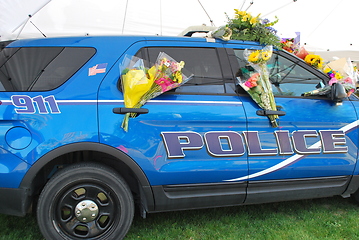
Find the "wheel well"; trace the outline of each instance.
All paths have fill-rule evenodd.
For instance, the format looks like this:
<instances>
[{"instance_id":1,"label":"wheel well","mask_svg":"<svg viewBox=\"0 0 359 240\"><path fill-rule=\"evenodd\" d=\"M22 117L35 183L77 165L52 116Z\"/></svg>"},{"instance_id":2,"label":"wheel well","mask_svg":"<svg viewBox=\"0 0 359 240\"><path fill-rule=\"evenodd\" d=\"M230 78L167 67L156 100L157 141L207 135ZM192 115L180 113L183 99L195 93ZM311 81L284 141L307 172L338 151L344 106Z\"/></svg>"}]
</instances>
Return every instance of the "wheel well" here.
<instances>
[{"instance_id":1,"label":"wheel well","mask_svg":"<svg viewBox=\"0 0 359 240\"><path fill-rule=\"evenodd\" d=\"M37 173L33 180L31 184L31 188L33 203L32 210L36 209L37 200L43 188L47 182L55 173L59 171L63 168L67 166L75 163L84 162L94 162L108 166L114 169L126 182L130 188L133 195L134 200L136 206L145 206L145 204L141 204L141 193L139 181L136 176L136 175L129 166L119 159L109 154L103 152L88 150L82 150L80 151L75 151L71 152L58 156L44 165Z\"/></svg>"}]
</instances>

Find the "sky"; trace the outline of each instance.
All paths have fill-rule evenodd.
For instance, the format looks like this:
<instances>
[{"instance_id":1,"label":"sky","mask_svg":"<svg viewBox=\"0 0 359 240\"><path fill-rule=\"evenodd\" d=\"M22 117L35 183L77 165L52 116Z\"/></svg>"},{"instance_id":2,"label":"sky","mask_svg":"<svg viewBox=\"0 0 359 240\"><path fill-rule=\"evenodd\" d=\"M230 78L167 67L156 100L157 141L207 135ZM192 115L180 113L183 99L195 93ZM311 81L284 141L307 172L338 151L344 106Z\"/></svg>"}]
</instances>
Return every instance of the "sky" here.
<instances>
[{"instance_id":1,"label":"sky","mask_svg":"<svg viewBox=\"0 0 359 240\"><path fill-rule=\"evenodd\" d=\"M359 50L359 40L358 21L356 17L359 6L359 0L223 0L219 1L207 0L103 0L99 1L89 0L53 0L31 17L23 29L19 28L9 35L1 34L5 27L12 28L10 22L20 18L27 19L28 12L22 8L31 8L35 3L49 0L32 0L30 5L28 0L0 0L0 41L9 38L42 37L40 30L47 36L64 35L140 34L153 35L177 35L187 27L205 24L209 26L214 25L218 27L226 24L228 15L231 19L234 15L234 9L246 10L253 15L261 14L261 18L267 18L272 21L278 16L279 22L274 26L280 37L295 37L298 31L301 35L301 43L318 50ZM22 16L14 16L14 12Z\"/></svg>"}]
</instances>

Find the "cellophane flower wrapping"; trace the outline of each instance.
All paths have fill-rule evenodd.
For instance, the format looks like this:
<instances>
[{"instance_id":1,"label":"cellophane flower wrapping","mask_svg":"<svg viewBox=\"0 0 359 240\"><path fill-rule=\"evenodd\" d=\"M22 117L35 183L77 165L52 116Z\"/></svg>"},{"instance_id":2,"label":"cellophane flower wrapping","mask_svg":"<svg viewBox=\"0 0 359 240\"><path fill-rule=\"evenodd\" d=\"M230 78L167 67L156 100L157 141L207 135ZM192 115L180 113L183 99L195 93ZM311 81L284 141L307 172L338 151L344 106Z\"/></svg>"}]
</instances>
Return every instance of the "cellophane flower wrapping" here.
<instances>
[{"instance_id":1,"label":"cellophane flower wrapping","mask_svg":"<svg viewBox=\"0 0 359 240\"><path fill-rule=\"evenodd\" d=\"M305 48L304 47L300 47L299 50L295 55L300 58L304 60L307 55L309 54Z\"/></svg>"},{"instance_id":2,"label":"cellophane flower wrapping","mask_svg":"<svg viewBox=\"0 0 359 240\"><path fill-rule=\"evenodd\" d=\"M247 91L251 97L258 105L260 107L265 110L271 110L276 111L277 109L272 89L271 83L269 79L269 74L267 66L267 63L270 59L272 55L273 49L270 44L261 50L255 50L245 49L244 54L245 58L251 66L258 72L254 74L246 81L239 79L239 83L243 89ZM277 119L279 118L278 115L269 115L268 117L271 123L272 127L278 127Z\"/></svg>"},{"instance_id":3,"label":"cellophane flower wrapping","mask_svg":"<svg viewBox=\"0 0 359 240\"><path fill-rule=\"evenodd\" d=\"M189 74L185 75L183 72L185 63L182 61L178 62L164 52L160 52L154 65L150 68L146 68L142 59L135 57L126 57L122 65L120 66L127 66L123 69L121 69L121 76L125 107L130 108L140 108L149 100L158 96L163 93L178 87L182 85L188 81L193 74ZM129 118L136 117L137 113L126 113L121 126L127 133L128 130Z\"/></svg>"}]
</instances>

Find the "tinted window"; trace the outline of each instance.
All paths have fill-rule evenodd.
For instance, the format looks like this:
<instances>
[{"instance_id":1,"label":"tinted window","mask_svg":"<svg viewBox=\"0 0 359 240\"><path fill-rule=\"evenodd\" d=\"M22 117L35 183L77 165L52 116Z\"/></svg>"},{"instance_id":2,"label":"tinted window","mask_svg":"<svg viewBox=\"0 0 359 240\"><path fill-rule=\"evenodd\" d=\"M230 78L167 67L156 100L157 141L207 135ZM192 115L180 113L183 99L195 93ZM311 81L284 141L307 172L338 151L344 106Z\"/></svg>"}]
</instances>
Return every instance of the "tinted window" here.
<instances>
[{"instance_id":1,"label":"tinted window","mask_svg":"<svg viewBox=\"0 0 359 240\"><path fill-rule=\"evenodd\" d=\"M274 53L267 65L268 67L271 82L274 95L279 96L301 96L302 93L311 91L316 89L317 85L322 82L322 80L295 62L293 62L281 56L276 53ZM245 80L249 78L254 72L253 68L249 66L243 56L243 50L234 50L239 64L240 68L236 74ZM300 61L298 58L298 62Z\"/></svg>"},{"instance_id":2,"label":"tinted window","mask_svg":"<svg viewBox=\"0 0 359 240\"><path fill-rule=\"evenodd\" d=\"M213 48L189 48L179 47L177 48L170 47L152 48L147 48L148 54L146 58L146 51L139 52L138 56L144 58L154 64L160 52L164 52L173 58L177 61L185 61L185 69L189 72L193 74L193 78L175 91L178 92L201 93L224 93L228 92L228 87L227 90L222 75L217 50Z\"/></svg>"},{"instance_id":3,"label":"tinted window","mask_svg":"<svg viewBox=\"0 0 359 240\"><path fill-rule=\"evenodd\" d=\"M5 48L0 53L0 91L44 91L53 89L59 86L65 82L94 55L96 49L90 48L75 48L53 47L31 47L27 48Z\"/></svg>"}]
</instances>

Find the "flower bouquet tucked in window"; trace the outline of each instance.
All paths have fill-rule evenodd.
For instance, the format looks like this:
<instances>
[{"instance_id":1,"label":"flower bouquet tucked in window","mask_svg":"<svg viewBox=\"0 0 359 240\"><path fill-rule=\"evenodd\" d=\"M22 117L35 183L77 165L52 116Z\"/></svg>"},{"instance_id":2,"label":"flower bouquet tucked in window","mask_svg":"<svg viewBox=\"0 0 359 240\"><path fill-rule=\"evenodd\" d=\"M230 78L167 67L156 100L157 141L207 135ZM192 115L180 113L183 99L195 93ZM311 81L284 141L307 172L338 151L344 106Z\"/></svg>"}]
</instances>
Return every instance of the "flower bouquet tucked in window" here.
<instances>
[{"instance_id":1,"label":"flower bouquet tucked in window","mask_svg":"<svg viewBox=\"0 0 359 240\"><path fill-rule=\"evenodd\" d=\"M248 92L253 100L264 110L270 110L277 111L275 100L273 95L271 83L269 79L269 73L266 64L272 55L272 46L270 45L261 50L250 50L246 49L244 52L244 56L247 61L257 72L252 75L248 80L244 82L240 79L238 79L242 88ZM278 120L278 115L267 115L273 127L278 127L277 118Z\"/></svg>"},{"instance_id":2,"label":"flower bouquet tucked in window","mask_svg":"<svg viewBox=\"0 0 359 240\"><path fill-rule=\"evenodd\" d=\"M126 68L121 71L122 86L124 97L124 103L127 108L140 108L149 100L156 97L165 92L171 90L180 86L189 80L190 78L183 74L183 68L185 63L182 61L179 63L162 51L158 56L155 64L150 68L146 68L142 59L135 57L130 58L126 57L122 65ZM121 126L127 133L128 129L128 122L130 117L132 118L136 116L136 113L126 113Z\"/></svg>"},{"instance_id":3,"label":"flower bouquet tucked in window","mask_svg":"<svg viewBox=\"0 0 359 240\"><path fill-rule=\"evenodd\" d=\"M303 94L304 96L321 95L328 95L331 91L331 86L334 84L340 84L344 86L346 92L348 97L356 91L356 79L357 79L355 70L350 60L351 59L342 58L328 63L322 70L330 79L327 85L323 87Z\"/></svg>"}]
</instances>

